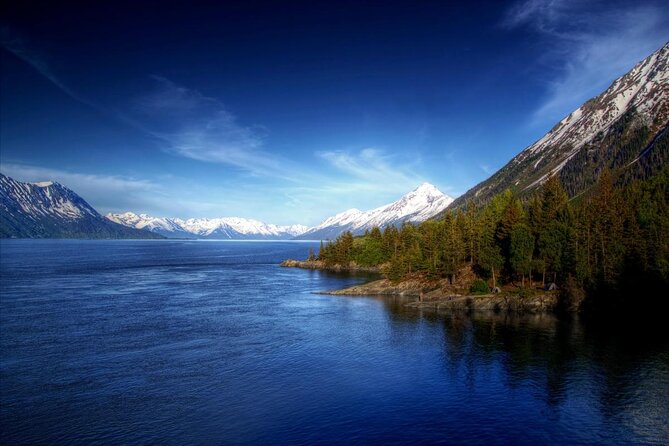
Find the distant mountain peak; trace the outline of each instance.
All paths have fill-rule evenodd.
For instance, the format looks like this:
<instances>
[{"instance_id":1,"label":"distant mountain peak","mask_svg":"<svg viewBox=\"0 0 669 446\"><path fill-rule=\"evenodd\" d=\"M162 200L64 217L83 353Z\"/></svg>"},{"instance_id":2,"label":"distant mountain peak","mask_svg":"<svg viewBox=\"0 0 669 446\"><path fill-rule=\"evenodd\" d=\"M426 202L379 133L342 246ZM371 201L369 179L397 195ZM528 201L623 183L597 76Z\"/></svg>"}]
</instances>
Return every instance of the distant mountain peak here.
<instances>
[{"instance_id":1,"label":"distant mountain peak","mask_svg":"<svg viewBox=\"0 0 669 446\"><path fill-rule=\"evenodd\" d=\"M454 199L444 194L432 184L425 182L396 201L365 212L355 209L350 209L328 218L303 234L298 238L305 239L331 239L346 231L350 231L357 235L376 226L381 228L392 225L398 225L404 222L422 222L444 210Z\"/></svg>"},{"instance_id":2,"label":"distant mountain peak","mask_svg":"<svg viewBox=\"0 0 669 446\"><path fill-rule=\"evenodd\" d=\"M30 183L18 181L0 173L0 237L43 238L159 238L153 234L148 234L113 223L104 218L80 196L61 184L49 181Z\"/></svg>"}]
</instances>

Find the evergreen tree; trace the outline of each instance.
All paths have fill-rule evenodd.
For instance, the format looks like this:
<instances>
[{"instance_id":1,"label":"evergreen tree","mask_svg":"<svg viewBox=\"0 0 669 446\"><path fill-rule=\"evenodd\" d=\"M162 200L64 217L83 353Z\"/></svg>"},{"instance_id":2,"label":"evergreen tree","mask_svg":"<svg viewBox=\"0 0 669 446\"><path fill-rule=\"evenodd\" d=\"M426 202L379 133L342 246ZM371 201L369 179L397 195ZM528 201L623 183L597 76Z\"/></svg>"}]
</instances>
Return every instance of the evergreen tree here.
<instances>
[{"instance_id":1,"label":"evergreen tree","mask_svg":"<svg viewBox=\"0 0 669 446\"><path fill-rule=\"evenodd\" d=\"M622 208L619 198L614 192L613 179L609 170L605 169L601 174L590 204L593 211L593 227L595 259L598 267L599 279L608 284L612 284L616 278L618 269L622 260L624 249L622 237L623 233L623 219L621 215Z\"/></svg>"},{"instance_id":2,"label":"evergreen tree","mask_svg":"<svg viewBox=\"0 0 669 446\"><path fill-rule=\"evenodd\" d=\"M465 245L460 223L462 214L458 214L454 217L449 214L442 223L442 262L444 274L449 278L452 284L459 267L465 260Z\"/></svg>"},{"instance_id":3,"label":"evergreen tree","mask_svg":"<svg viewBox=\"0 0 669 446\"><path fill-rule=\"evenodd\" d=\"M318 256L318 260L326 260L324 259L325 255L325 251L324 247L323 240L320 240L320 244Z\"/></svg>"},{"instance_id":4,"label":"evergreen tree","mask_svg":"<svg viewBox=\"0 0 669 446\"><path fill-rule=\"evenodd\" d=\"M531 231L527 225L520 223L513 226L510 236L510 263L515 273L521 275L522 286L525 287L525 276L531 274L532 264L532 256L534 249L534 238Z\"/></svg>"},{"instance_id":5,"label":"evergreen tree","mask_svg":"<svg viewBox=\"0 0 669 446\"><path fill-rule=\"evenodd\" d=\"M521 202L513 193L509 192L507 196L508 200L506 205L502 213L501 218L497 224L495 236L499 244L505 259L509 260L511 256L510 247L511 240L510 237L514 227L522 221L523 217L523 211Z\"/></svg>"}]
</instances>

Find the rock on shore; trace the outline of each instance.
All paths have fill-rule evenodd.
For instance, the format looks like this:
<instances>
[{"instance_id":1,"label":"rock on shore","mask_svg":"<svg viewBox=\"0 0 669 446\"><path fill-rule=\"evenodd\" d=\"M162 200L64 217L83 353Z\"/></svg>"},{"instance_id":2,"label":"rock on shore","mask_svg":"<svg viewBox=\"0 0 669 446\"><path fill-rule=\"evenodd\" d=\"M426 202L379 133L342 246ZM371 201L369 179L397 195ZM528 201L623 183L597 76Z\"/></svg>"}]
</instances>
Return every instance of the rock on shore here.
<instances>
[{"instance_id":1,"label":"rock on shore","mask_svg":"<svg viewBox=\"0 0 669 446\"><path fill-rule=\"evenodd\" d=\"M459 296L452 296L432 301L422 302L411 302L406 305L418 308L426 308L438 310L465 311L494 311L526 313L540 313L551 312L556 309L558 302L558 295L555 293L543 293L527 297L522 297L518 295L481 295Z\"/></svg>"},{"instance_id":2,"label":"rock on shore","mask_svg":"<svg viewBox=\"0 0 669 446\"><path fill-rule=\"evenodd\" d=\"M369 295L391 295L415 297L419 297L424 290L424 284L417 280L410 280L404 281L394 284L388 279L383 279L349 287L344 289L320 292L320 294L337 295L362 296Z\"/></svg>"},{"instance_id":3,"label":"rock on shore","mask_svg":"<svg viewBox=\"0 0 669 446\"><path fill-rule=\"evenodd\" d=\"M436 282L427 282L419 280L408 280L394 284L386 279L382 279L344 289L324 292L321 294L357 296L386 295L413 297L417 300L405 304L410 307L439 310L460 311L497 311L527 313L542 313L554 311L558 303L558 294L554 292L545 292L530 296L522 297L517 294L510 293L479 295L466 295L463 290L454 288L447 280Z\"/></svg>"},{"instance_id":4,"label":"rock on shore","mask_svg":"<svg viewBox=\"0 0 669 446\"><path fill-rule=\"evenodd\" d=\"M341 272L354 272L377 273L381 272L381 267L366 267L358 265L353 261L343 265L339 264L331 265L326 265L325 262L318 260L307 260L303 261L297 260L289 259L283 261L279 266L307 269Z\"/></svg>"}]
</instances>

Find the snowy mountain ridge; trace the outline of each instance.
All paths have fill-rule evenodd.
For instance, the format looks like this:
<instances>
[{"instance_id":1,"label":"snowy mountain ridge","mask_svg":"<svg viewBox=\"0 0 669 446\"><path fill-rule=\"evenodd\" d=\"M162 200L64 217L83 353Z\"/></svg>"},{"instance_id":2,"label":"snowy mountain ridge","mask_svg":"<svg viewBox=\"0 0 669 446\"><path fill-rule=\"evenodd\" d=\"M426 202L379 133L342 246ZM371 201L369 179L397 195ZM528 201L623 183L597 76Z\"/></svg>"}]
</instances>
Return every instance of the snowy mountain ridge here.
<instances>
[{"instance_id":1,"label":"snowy mountain ridge","mask_svg":"<svg viewBox=\"0 0 669 446\"><path fill-rule=\"evenodd\" d=\"M144 214L137 214L129 212L118 214L110 213L105 217L117 223L130 227L151 231L167 237L188 238L237 239L289 239L304 233L308 228L302 225L281 226L272 224L268 224L255 220L236 217L212 218L194 218L186 219L159 217L154 217Z\"/></svg>"},{"instance_id":2,"label":"snowy mountain ridge","mask_svg":"<svg viewBox=\"0 0 669 446\"><path fill-rule=\"evenodd\" d=\"M33 217L49 217L73 220L80 219L87 215L95 217L101 216L90 205L69 189L57 183L51 182L29 183L17 181L0 173L0 196L3 201L12 201L26 214Z\"/></svg>"},{"instance_id":3,"label":"snowy mountain ridge","mask_svg":"<svg viewBox=\"0 0 669 446\"><path fill-rule=\"evenodd\" d=\"M568 193L573 196L587 190L605 167L611 169L628 168L627 176L641 178L649 175L657 169L657 161L652 160L663 157L654 152L661 151L660 144L654 144L667 128L669 117L669 42L638 63L628 72L617 79L601 94L589 100L561 120L541 138L521 151L504 166L486 180L477 185L455 200L452 208L462 208L469 202L484 203L507 188L514 188L521 194L531 193L553 175L558 175Z\"/></svg>"},{"instance_id":4,"label":"snowy mountain ridge","mask_svg":"<svg viewBox=\"0 0 669 446\"><path fill-rule=\"evenodd\" d=\"M350 209L328 218L315 227L309 228L303 225L282 226L264 223L257 220L237 217L211 218L192 218L186 219L157 217L129 212L115 214L111 212L105 216L109 220L129 227L146 230L171 238L247 239L265 239L269 240L333 238L345 231L349 230L356 234L361 234L375 226L383 227L408 222L422 222L435 215L447 207L454 200L440 191L428 182L394 202L365 212L355 209Z\"/></svg>"},{"instance_id":5,"label":"snowy mountain ridge","mask_svg":"<svg viewBox=\"0 0 669 446\"><path fill-rule=\"evenodd\" d=\"M644 122L650 126L657 117L667 116L666 98L669 93L669 70L667 69L669 56L669 42L663 47L640 62L630 71L618 79L602 94L590 100L564 118L549 132L514 158L512 162L518 164L531 155L545 151L549 153L559 147L569 146L570 150L564 154L558 164L539 178L524 188L529 188L541 183L550 176L560 171L569 160L585 145L593 140L599 133L607 130L627 111L634 108ZM537 169L545 158L541 156L534 163L533 168Z\"/></svg>"},{"instance_id":6,"label":"snowy mountain ridge","mask_svg":"<svg viewBox=\"0 0 669 446\"><path fill-rule=\"evenodd\" d=\"M17 238L160 238L159 236L112 223L103 217L79 195L59 183L49 181L34 183L17 181L0 173L0 237Z\"/></svg>"},{"instance_id":7,"label":"snowy mountain ridge","mask_svg":"<svg viewBox=\"0 0 669 446\"><path fill-rule=\"evenodd\" d=\"M346 231L350 231L355 234L360 234L376 226L381 228L392 225L398 225L404 222L418 223L426 220L444 210L454 199L444 194L433 185L428 183L423 183L419 187L403 196L395 202L364 212L357 209L351 209L330 217L297 238L304 239L331 239Z\"/></svg>"}]
</instances>

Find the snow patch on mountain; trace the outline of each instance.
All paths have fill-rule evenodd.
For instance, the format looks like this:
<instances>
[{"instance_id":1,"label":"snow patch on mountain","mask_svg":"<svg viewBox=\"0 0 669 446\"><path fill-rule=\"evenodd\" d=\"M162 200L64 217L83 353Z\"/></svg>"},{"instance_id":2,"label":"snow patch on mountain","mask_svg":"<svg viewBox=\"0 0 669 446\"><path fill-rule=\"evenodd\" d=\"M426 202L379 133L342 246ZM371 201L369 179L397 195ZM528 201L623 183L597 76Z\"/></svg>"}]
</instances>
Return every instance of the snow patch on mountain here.
<instances>
[{"instance_id":1,"label":"snow patch on mountain","mask_svg":"<svg viewBox=\"0 0 669 446\"><path fill-rule=\"evenodd\" d=\"M48 217L72 220L82 219L86 216L99 217L98 212L72 191L58 183L51 182L29 183L21 182L0 174L0 198L3 202L12 204L21 209L22 213L33 218Z\"/></svg>"},{"instance_id":2,"label":"snow patch on mountain","mask_svg":"<svg viewBox=\"0 0 669 446\"><path fill-rule=\"evenodd\" d=\"M154 234L147 233L116 224L104 218L81 197L73 191L58 183L50 181L30 183L15 180L0 173L0 238L14 237L19 238L161 238Z\"/></svg>"},{"instance_id":3,"label":"snow patch on mountain","mask_svg":"<svg viewBox=\"0 0 669 446\"><path fill-rule=\"evenodd\" d=\"M357 209L353 208L337 214L328 218L315 227L309 229L310 232L316 230L334 226L347 226L354 223L364 217L364 212Z\"/></svg>"},{"instance_id":4,"label":"snow patch on mountain","mask_svg":"<svg viewBox=\"0 0 669 446\"><path fill-rule=\"evenodd\" d=\"M236 239L289 239L304 233L308 228L302 225L281 226L272 224L268 224L255 220L235 217L217 218L192 218L188 219L153 217L146 214L137 214L129 212L118 214L109 213L106 217L110 220L131 227L148 230L169 237L174 237Z\"/></svg>"},{"instance_id":5,"label":"snow patch on mountain","mask_svg":"<svg viewBox=\"0 0 669 446\"><path fill-rule=\"evenodd\" d=\"M605 92L587 102L563 119L544 136L515 157L512 162L516 164L520 163L526 158L537 152L551 152L567 147L571 149L564 154L555 168L526 188L531 188L557 172L586 144L590 142L599 134L607 130L625 113L633 107L645 121L650 124L654 121L666 120L666 99L669 94L669 43L639 63L629 72L616 80ZM535 170L540 164L542 158L534 164Z\"/></svg>"},{"instance_id":6,"label":"snow patch on mountain","mask_svg":"<svg viewBox=\"0 0 669 446\"><path fill-rule=\"evenodd\" d=\"M398 225L404 222L418 223L427 220L445 209L454 199L444 194L433 185L428 183L423 183L419 187L392 203L364 212L357 209L351 209L330 217L315 227L311 228L298 238L305 239L318 239L333 238L345 231L350 231L356 234L361 234L365 231L376 226L381 228L391 225Z\"/></svg>"}]
</instances>

